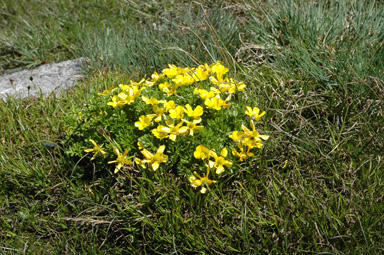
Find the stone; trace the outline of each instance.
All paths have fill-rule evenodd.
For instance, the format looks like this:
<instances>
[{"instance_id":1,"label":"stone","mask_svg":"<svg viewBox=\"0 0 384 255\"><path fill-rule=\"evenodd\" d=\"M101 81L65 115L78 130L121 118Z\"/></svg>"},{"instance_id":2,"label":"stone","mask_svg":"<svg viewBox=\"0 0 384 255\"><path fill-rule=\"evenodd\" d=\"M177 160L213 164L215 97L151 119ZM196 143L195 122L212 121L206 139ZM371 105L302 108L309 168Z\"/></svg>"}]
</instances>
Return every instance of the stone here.
<instances>
[{"instance_id":1,"label":"stone","mask_svg":"<svg viewBox=\"0 0 384 255\"><path fill-rule=\"evenodd\" d=\"M53 93L58 94L75 85L77 81L83 77L82 72L82 66L85 61L81 58L64 61L58 63L46 64L33 69L28 69L14 72L6 73L0 76L0 99L6 101L8 97L13 97L24 98L30 96L38 96L42 93L45 97Z\"/></svg>"}]
</instances>

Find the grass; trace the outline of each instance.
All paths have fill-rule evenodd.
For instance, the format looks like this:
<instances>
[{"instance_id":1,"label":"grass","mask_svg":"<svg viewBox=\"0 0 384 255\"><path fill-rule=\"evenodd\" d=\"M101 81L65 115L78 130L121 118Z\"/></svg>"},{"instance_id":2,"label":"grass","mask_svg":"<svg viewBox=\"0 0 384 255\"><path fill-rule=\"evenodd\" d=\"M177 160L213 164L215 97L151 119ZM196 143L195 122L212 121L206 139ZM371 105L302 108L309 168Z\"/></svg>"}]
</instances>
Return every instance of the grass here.
<instances>
[{"instance_id":1,"label":"grass","mask_svg":"<svg viewBox=\"0 0 384 255\"><path fill-rule=\"evenodd\" d=\"M383 174L384 164L382 152L384 148L383 90L384 84L382 38L383 34L383 3L368 1L339 1L334 3L291 1L268 5L257 2L247 4L228 2L218 6L208 2L203 3L208 13L203 12L200 5L171 4L167 1L52 1L43 9L39 1L21 1L1 3L0 34L1 70L5 72L12 68L22 68L81 56L89 59L88 73L81 84L58 98L30 98L22 100L10 99L5 103L0 102L0 245L0 253L41 254L207 254L292 253L375 254L383 252ZM115 84L162 69L169 63L185 65L224 60L249 87L248 93L257 106L267 111L263 127L271 138L252 165L243 169L236 179L220 180L206 196L195 191L181 178L170 172L155 176L147 172L95 175L85 160L69 158L61 142L65 135L62 117L74 113L74 108L88 103L94 93ZM111 6L105 13L99 11L104 5Z\"/></svg>"}]
</instances>

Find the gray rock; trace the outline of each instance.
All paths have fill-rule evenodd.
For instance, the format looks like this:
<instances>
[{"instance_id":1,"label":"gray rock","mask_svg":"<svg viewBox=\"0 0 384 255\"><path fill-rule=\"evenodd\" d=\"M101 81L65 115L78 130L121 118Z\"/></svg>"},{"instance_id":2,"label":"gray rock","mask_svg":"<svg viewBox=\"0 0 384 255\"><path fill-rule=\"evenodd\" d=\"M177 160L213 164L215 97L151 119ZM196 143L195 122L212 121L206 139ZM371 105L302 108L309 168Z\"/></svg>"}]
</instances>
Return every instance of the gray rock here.
<instances>
[{"instance_id":1,"label":"gray rock","mask_svg":"<svg viewBox=\"0 0 384 255\"><path fill-rule=\"evenodd\" d=\"M6 101L7 97L13 96L15 97L24 98L28 96L38 96L42 93L45 97L53 92L57 94L75 85L77 80L82 79L82 64L84 63L84 59L80 58L78 59L65 61L57 63L43 65L33 69L29 69L10 73L6 73L0 76L0 99Z\"/></svg>"}]
</instances>

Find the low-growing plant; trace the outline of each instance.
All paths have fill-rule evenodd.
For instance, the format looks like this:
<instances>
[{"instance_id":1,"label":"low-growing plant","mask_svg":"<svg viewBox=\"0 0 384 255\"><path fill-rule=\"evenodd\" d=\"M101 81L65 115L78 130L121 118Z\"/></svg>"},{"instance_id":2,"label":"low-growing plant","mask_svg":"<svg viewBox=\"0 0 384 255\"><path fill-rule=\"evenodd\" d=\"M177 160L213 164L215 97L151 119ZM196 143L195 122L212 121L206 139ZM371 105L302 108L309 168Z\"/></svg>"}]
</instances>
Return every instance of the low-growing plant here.
<instances>
[{"instance_id":1,"label":"low-growing plant","mask_svg":"<svg viewBox=\"0 0 384 255\"><path fill-rule=\"evenodd\" d=\"M116 174L133 170L160 172L164 170L175 170L180 175L185 175L192 187L200 187L201 193L206 193L210 185L216 182L217 178L224 174L236 174L243 163L249 164L257 149L262 148L264 141L268 140L269 136L260 134L255 127L265 113L256 107L247 105L251 99L247 96L245 84L230 77L229 70L220 61L210 65L206 64L193 68L188 67L184 68L171 65L160 73L154 72L149 79L143 79L137 82L132 80L127 84L112 85L104 91L94 95L88 104L77 110L68 120L66 143L68 147L67 154L87 159L95 163L95 170L100 171L108 170Z\"/></svg>"}]
</instances>

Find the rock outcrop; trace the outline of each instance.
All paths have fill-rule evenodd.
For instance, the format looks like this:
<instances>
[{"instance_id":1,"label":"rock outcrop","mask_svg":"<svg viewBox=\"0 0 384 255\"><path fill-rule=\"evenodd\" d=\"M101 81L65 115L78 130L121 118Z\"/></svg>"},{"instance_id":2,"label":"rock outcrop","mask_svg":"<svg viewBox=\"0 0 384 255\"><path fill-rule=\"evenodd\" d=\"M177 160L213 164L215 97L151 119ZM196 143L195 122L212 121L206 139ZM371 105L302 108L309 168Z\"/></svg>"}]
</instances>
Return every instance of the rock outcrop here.
<instances>
[{"instance_id":1,"label":"rock outcrop","mask_svg":"<svg viewBox=\"0 0 384 255\"><path fill-rule=\"evenodd\" d=\"M75 85L77 80L81 79L82 65L85 61L80 58L78 59L65 61L57 63L43 65L33 69L28 69L4 74L0 76L0 99L7 100L7 97L15 97L24 98L30 96L39 96L41 93L46 96L52 93L58 94L62 91L67 89Z\"/></svg>"}]
</instances>

